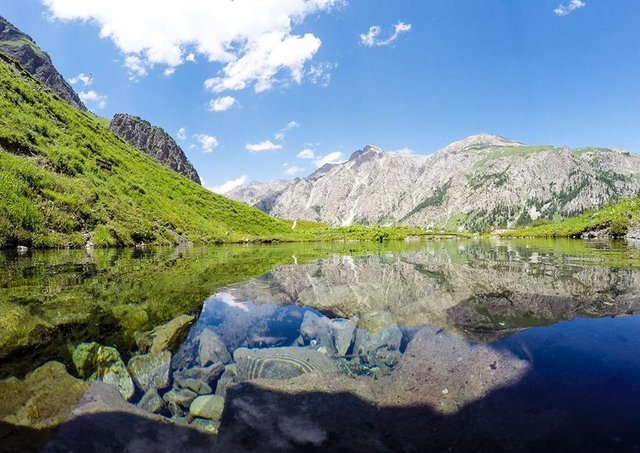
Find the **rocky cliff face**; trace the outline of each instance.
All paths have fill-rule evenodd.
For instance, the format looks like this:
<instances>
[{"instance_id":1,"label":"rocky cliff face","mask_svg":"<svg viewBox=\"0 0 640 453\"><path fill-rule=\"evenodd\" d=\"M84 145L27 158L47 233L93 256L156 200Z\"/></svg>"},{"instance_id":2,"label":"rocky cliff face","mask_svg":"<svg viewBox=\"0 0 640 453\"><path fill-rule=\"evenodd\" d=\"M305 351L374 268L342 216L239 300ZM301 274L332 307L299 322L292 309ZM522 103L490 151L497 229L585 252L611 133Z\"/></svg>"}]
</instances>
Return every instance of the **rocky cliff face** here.
<instances>
[{"instance_id":1,"label":"rocky cliff face","mask_svg":"<svg viewBox=\"0 0 640 453\"><path fill-rule=\"evenodd\" d=\"M87 110L77 94L54 67L49 55L38 47L30 36L23 33L5 19L0 16L0 53L11 58L16 61L28 72L44 85L51 89L52 91L78 109L85 111Z\"/></svg>"},{"instance_id":2,"label":"rocky cliff face","mask_svg":"<svg viewBox=\"0 0 640 453\"><path fill-rule=\"evenodd\" d=\"M595 148L572 149L550 146L529 146L494 135L480 134L451 144L431 155L412 155L386 152L374 146L367 146L353 154L346 163L331 166L306 178L272 184L255 184L241 187L226 195L237 200L246 202L277 217L319 221L335 225L366 224L396 224L476 231L529 224L535 221L556 219L580 213L586 209L598 207L618 198L638 195L640 191L640 156L615 149Z\"/></svg>"},{"instance_id":3,"label":"rocky cliff face","mask_svg":"<svg viewBox=\"0 0 640 453\"><path fill-rule=\"evenodd\" d=\"M123 140L130 144L144 153L149 155L159 162L201 185L201 182L198 174L178 144L164 131L137 117L125 114L116 114L111 121L110 125L110 129Z\"/></svg>"}]
</instances>

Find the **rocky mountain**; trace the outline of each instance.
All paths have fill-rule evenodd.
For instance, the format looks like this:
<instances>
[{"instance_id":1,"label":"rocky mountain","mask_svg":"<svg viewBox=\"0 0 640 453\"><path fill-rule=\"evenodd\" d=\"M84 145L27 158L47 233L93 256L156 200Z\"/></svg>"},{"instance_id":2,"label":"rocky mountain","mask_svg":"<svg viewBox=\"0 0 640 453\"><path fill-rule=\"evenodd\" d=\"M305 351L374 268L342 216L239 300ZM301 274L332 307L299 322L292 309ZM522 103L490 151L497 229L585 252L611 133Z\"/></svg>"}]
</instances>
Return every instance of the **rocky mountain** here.
<instances>
[{"instance_id":1,"label":"rocky mountain","mask_svg":"<svg viewBox=\"0 0 640 453\"><path fill-rule=\"evenodd\" d=\"M607 203L616 199L640 194L640 156L624 151L605 148L587 148L573 149L551 146L530 146L495 135L479 134L453 143L430 155L419 155L385 152L376 146L367 146L353 154L347 162L324 167L308 177L289 181L264 184L253 183L236 189L227 195L278 217L319 221L334 225L369 224L393 224L476 231L508 227L564 218Z\"/></svg>"},{"instance_id":2,"label":"rocky mountain","mask_svg":"<svg viewBox=\"0 0 640 453\"><path fill-rule=\"evenodd\" d=\"M51 89L52 91L78 109L85 111L87 110L77 94L55 68L48 54L38 47L31 37L23 33L0 15L0 53L11 58L16 61L28 72L44 85Z\"/></svg>"},{"instance_id":3,"label":"rocky mountain","mask_svg":"<svg viewBox=\"0 0 640 453\"><path fill-rule=\"evenodd\" d=\"M173 138L160 128L152 125L146 121L134 116L126 114L116 114L110 122L110 129L123 140L144 153L152 157L157 161L196 182L201 185L199 176L192 164L191 164L183 151Z\"/></svg>"}]
</instances>

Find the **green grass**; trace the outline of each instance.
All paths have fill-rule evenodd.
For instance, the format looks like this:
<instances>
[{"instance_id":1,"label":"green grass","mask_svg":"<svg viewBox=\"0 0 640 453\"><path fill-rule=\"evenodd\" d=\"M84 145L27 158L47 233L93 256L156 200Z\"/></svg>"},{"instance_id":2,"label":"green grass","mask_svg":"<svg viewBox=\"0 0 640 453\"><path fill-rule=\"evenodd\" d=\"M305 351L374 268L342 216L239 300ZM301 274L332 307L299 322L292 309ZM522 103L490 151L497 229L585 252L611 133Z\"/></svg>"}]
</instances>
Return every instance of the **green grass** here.
<instances>
[{"instance_id":1,"label":"green grass","mask_svg":"<svg viewBox=\"0 0 640 453\"><path fill-rule=\"evenodd\" d=\"M18 40L12 41L0 41L0 47L9 47L16 48L21 47L25 45L29 46L36 54L42 58L45 56L42 50L35 44L26 37L22 37Z\"/></svg>"},{"instance_id":2,"label":"green grass","mask_svg":"<svg viewBox=\"0 0 640 453\"><path fill-rule=\"evenodd\" d=\"M292 222L273 218L255 209L213 193L162 165L122 141L109 130L104 119L76 110L43 87L11 60L2 57L0 61L0 208L0 248L23 245L41 248L62 247L82 247L89 239L97 246L131 246L137 243L167 245L176 243L175 233L193 242L201 244L268 241L369 240L402 239L411 235L427 235L425 231L415 228L350 227L333 229L315 222L300 222L292 230ZM102 170L96 163L96 159L111 163L112 171Z\"/></svg>"},{"instance_id":3,"label":"green grass","mask_svg":"<svg viewBox=\"0 0 640 453\"><path fill-rule=\"evenodd\" d=\"M606 230L609 235L616 237L624 235L630 226L640 221L640 198L628 198L608 205L596 210L589 210L577 216L558 222L510 231L499 234L504 237L579 237L583 232L597 230Z\"/></svg>"}]
</instances>

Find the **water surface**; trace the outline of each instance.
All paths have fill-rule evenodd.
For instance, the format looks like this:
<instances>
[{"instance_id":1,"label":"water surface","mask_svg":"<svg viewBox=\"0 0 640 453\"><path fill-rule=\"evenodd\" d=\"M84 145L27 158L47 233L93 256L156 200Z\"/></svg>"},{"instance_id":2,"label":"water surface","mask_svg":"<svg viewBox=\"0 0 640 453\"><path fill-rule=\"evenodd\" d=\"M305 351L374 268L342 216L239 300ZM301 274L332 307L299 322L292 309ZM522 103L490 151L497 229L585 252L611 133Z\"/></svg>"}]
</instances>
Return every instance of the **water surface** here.
<instances>
[{"instance_id":1,"label":"water surface","mask_svg":"<svg viewBox=\"0 0 640 453\"><path fill-rule=\"evenodd\" d=\"M70 354L79 343L93 341L117 348L125 361L138 353L134 332L148 330L187 312L199 317L173 358L172 373L196 363L201 333L209 329L221 338L232 357L238 349L302 348L319 351L333 361L337 373L363 385L368 397L336 378L333 383L286 381L268 389L239 385L231 396L239 404L226 405L220 433L221 446L252 449L256 439L272 442L292 448L415 449L457 449L526 450L568 448L588 450L634 450L639 445L640 362L636 357L640 347L640 248L622 241L593 242L564 240L464 240L431 242L376 244L313 244L196 248L33 252L21 255L9 253L0 256L0 377L22 377L50 360L61 361L76 375ZM340 395L335 404L372 414L365 425L350 434L364 437L346 445L342 433L322 411L308 413L289 400L294 387L308 396L311 405L331 407L331 396ZM238 409L247 398L272 419L294 412L298 427L307 416L317 431L300 427L293 431L318 435L297 438L279 424L246 425L247 414ZM308 326L311 319L354 325L353 337L343 349ZM432 436L416 436L429 428Z\"/></svg>"}]
</instances>

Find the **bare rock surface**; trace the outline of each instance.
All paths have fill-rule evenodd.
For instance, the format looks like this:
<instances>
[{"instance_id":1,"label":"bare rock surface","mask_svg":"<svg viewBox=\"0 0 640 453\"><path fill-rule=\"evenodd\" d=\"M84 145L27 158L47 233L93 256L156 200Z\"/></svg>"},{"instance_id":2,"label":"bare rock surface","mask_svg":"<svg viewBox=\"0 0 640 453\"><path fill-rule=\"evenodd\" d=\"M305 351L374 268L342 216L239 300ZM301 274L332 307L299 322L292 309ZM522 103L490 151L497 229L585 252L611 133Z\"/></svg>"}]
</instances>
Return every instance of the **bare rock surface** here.
<instances>
[{"instance_id":1,"label":"bare rock surface","mask_svg":"<svg viewBox=\"0 0 640 453\"><path fill-rule=\"evenodd\" d=\"M199 176L197 172L186 156L184 152L171 136L159 127L153 126L143 119L127 114L116 114L111 121L109 128L123 140L144 153L152 157L157 161L199 184L201 184Z\"/></svg>"},{"instance_id":2,"label":"bare rock surface","mask_svg":"<svg viewBox=\"0 0 640 453\"><path fill-rule=\"evenodd\" d=\"M348 161L323 168L308 177L270 183L249 183L226 194L277 217L317 221L332 225L371 224L394 224L480 231L486 228L501 228L528 224L535 220L574 215L587 209L601 206L618 198L635 196L640 189L640 155L619 150L606 148L586 148L572 149L547 145L530 146L492 134L478 134L453 143L431 154L390 153L369 145L354 153Z\"/></svg>"}]
</instances>

